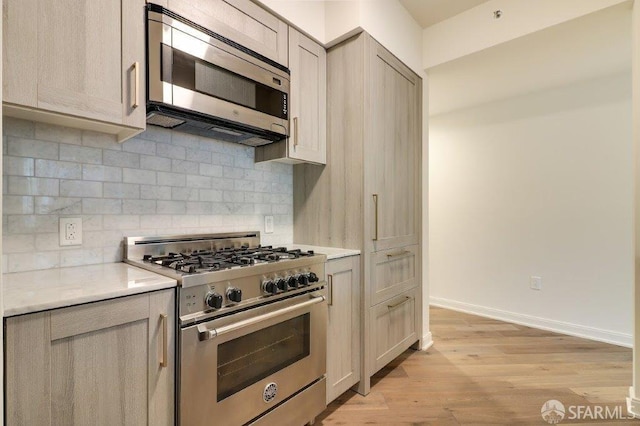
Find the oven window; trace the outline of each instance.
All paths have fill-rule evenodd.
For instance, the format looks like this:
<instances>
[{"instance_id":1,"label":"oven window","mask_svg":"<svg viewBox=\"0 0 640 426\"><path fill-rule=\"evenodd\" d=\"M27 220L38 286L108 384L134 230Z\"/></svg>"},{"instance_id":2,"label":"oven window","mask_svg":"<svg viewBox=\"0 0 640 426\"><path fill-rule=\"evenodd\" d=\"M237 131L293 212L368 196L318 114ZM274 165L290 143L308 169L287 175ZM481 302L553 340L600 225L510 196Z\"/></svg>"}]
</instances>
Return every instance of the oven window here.
<instances>
[{"instance_id":1,"label":"oven window","mask_svg":"<svg viewBox=\"0 0 640 426\"><path fill-rule=\"evenodd\" d=\"M303 315L224 343L218 346L217 387L217 398L218 402L265 378L274 373L302 359L310 354L310 313Z\"/></svg>"},{"instance_id":2,"label":"oven window","mask_svg":"<svg viewBox=\"0 0 640 426\"><path fill-rule=\"evenodd\" d=\"M163 57L172 57L171 62L163 61L163 76L163 80L187 89L253 109L266 114L284 119L288 119L287 108L287 97L285 93L247 78L178 50L167 46L163 51ZM167 52L167 48L172 52Z\"/></svg>"}]
</instances>

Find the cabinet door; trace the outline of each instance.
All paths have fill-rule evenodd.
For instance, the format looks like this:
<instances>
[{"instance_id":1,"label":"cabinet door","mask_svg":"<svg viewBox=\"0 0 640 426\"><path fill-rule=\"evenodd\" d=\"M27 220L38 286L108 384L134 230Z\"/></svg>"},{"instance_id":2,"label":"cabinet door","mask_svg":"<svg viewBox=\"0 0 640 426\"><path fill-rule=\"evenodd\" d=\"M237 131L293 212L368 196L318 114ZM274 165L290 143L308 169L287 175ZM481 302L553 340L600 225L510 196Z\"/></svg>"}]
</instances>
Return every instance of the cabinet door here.
<instances>
[{"instance_id":1,"label":"cabinet door","mask_svg":"<svg viewBox=\"0 0 640 426\"><path fill-rule=\"evenodd\" d=\"M122 124L144 130L146 126L146 49L145 26L145 0L122 0L122 57L120 74L122 78Z\"/></svg>"},{"instance_id":2,"label":"cabinet door","mask_svg":"<svg viewBox=\"0 0 640 426\"><path fill-rule=\"evenodd\" d=\"M373 368L368 375L372 375L383 367L407 349L418 340L416 324L416 298L417 290L412 290L371 308L370 321L371 333L370 354L373 358L371 364Z\"/></svg>"},{"instance_id":3,"label":"cabinet door","mask_svg":"<svg viewBox=\"0 0 640 426\"><path fill-rule=\"evenodd\" d=\"M116 134L120 142L144 130L146 123L146 108L144 14L144 0L78 0L4 0L3 5L4 22L3 29L3 114L20 118Z\"/></svg>"},{"instance_id":4,"label":"cabinet door","mask_svg":"<svg viewBox=\"0 0 640 426\"><path fill-rule=\"evenodd\" d=\"M418 263L421 260L418 258L419 250L418 246L410 246L397 249L392 249L379 252L372 254L371 275L371 306L376 305L418 285L420 281L418 274L420 270Z\"/></svg>"},{"instance_id":5,"label":"cabinet door","mask_svg":"<svg viewBox=\"0 0 640 426\"><path fill-rule=\"evenodd\" d=\"M360 380L360 256L354 256L345 258L328 261L326 266L327 282L329 287L327 353L327 404L346 391Z\"/></svg>"},{"instance_id":6,"label":"cabinet door","mask_svg":"<svg viewBox=\"0 0 640 426\"><path fill-rule=\"evenodd\" d=\"M9 425L31 424L48 425L75 424L109 425L116 424L139 425L172 425L174 418L174 359L171 351L174 333L173 290L130 297L6 319L6 418Z\"/></svg>"},{"instance_id":7,"label":"cabinet door","mask_svg":"<svg viewBox=\"0 0 640 426\"><path fill-rule=\"evenodd\" d=\"M371 206L372 241L374 251L418 243L419 239L419 213L421 196L420 192L419 177L421 154L420 128L421 80L403 64L376 42L372 40L371 45L370 71L371 75L369 131L370 138L365 140L365 154L367 187L370 192L367 196L367 205Z\"/></svg>"},{"instance_id":8,"label":"cabinet door","mask_svg":"<svg viewBox=\"0 0 640 426\"><path fill-rule=\"evenodd\" d=\"M291 85L290 102L291 116L290 124L291 134L288 140L288 150L290 158L313 163L326 164L326 53L323 47L291 27L289 33L289 52L291 76Z\"/></svg>"},{"instance_id":9,"label":"cabinet door","mask_svg":"<svg viewBox=\"0 0 640 426\"><path fill-rule=\"evenodd\" d=\"M38 108L114 123L121 123L123 119L122 44L122 0L105 0L101 1L87 0L74 1L66 0L38 0L37 80L38 94Z\"/></svg>"},{"instance_id":10,"label":"cabinet door","mask_svg":"<svg viewBox=\"0 0 640 426\"><path fill-rule=\"evenodd\" d=\"M38 0L3 0L3 31L2 48L3 70L3 89L2 98L5 102L37 108L37 55L38 23L36 18L38 9Z\"/></svg>"},{"instance_id":11,"label":"cabinet door","mask_svg":"<svg viewBox=\"0 0 640 426\"><path fill-rule=\"evenodd\" d=\"M287 24L249 0L166 0L167 6L170 10L191 20L204 27L238 43L284 66L288 66L287 38L288 28Z\"/></svg>"}]
</instances>

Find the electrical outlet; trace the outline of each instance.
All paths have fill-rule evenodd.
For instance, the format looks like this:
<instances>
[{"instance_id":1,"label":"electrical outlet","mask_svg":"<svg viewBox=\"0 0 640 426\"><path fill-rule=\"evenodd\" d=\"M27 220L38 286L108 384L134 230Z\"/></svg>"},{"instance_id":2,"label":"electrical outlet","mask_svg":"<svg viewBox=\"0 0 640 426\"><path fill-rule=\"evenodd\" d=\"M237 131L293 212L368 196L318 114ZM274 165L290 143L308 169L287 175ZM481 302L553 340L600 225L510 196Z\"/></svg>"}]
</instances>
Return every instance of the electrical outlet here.
<instances>
[{"instance_id":1,"label":"electrical outlet","mask_svg":"<svg viewBox=\"0 0 640 426\"><path fill-rule=\"evenodd\" d=\"M274 217L272 216L265 216L265 234L270 234L274 232Z\"/></svg>"},{"instance_id":2,"label":"electrical outlet","mask_svg":"<svg viewBox=\"0 0 640 426\"><path fill-rule=\"evenodd\" d=\"M82 218L60 218L59 225L59 245L63 246L82 245Z\"/></svg>"},{"instance_id":3,"label":"electrical outlet","mask_svg":"<svg viewBox=\"0 0 640 426\"><path fill-rule=\"evenodd\" d=\"M530 279L530 288L534 290L542 290L542 278L538 276L531 276Z\"/></svg>"}]
</instances>

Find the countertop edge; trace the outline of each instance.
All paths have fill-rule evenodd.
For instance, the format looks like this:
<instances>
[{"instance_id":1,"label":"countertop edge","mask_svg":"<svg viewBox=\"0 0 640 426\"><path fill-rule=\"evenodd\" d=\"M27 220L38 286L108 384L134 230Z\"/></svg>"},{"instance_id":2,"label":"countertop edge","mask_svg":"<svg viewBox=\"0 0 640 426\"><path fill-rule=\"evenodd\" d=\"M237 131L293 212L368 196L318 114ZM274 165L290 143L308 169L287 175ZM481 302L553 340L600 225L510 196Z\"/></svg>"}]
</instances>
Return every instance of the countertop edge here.
<instances>
[{"instance_id":1,"label":"countertop edge","mask_svg":"<svg viewBox=\"0 0 640 426\"><path fill-rule=\"evenodd\" d=\"M147 293L165 289L175 288L177 283L174 279L174 281L165 282L138 288L108 292L97 295L87 295L66 300L63 302L53 301L55 302L37 304L21 307L5 309L3 313L4 318L28 314L36 313L44 311L59 309L91 303L95 303L113 299Z\"/></svg>"},{"instance_id":2,"label":"countertop edge","mask_svg":"<svg viewBox=\"0 0 640 426\"><path fill-rule=\"evenodd\" d=\"M110 286L105 284L104 288L99 288L92 292L90 291L84 294L74 294L64 295L65 288L59 290L60 296L46 300L38 300L34 297L29 297L29 293L35 294L38 283L27 285L16 284L12 289L3 288L3 300L4 306L3 319L23 315L92 303L168 289L177 287L177 281L168 277L153 273L130 265L126 265L127 269L131 268L141 272L140 285L126 286L127 281L123 279L123 286ZM7 297L7 293L19 294L23 288L24 300L19 296L15 297ZM85 266L63 268L68 271L76 268L80 270ZM119 268L122 263L104 264L105 265L114 265L114 268ZM44 271L30 271L29 273L44 273ZM77 290L77 288L70 285L70 290ZM21 273L8 274L9 275L17 275ZM88 265L94 267L98 265Z\"/></svg>"},{"instance_id":3,"label":"countertop edge","mask_svg":"<svg viewBox=\"0 0 640 426\"><path fill-rule=\"evenodd\" d=\"M291 249L312 250L317 253L326 255L328 261L346 257L357 256L361 255L361 251L356 249L351 249L328 247L319 246L303 244L297 244L295 243L291 245Z\"/></svg>"}]
</instances>

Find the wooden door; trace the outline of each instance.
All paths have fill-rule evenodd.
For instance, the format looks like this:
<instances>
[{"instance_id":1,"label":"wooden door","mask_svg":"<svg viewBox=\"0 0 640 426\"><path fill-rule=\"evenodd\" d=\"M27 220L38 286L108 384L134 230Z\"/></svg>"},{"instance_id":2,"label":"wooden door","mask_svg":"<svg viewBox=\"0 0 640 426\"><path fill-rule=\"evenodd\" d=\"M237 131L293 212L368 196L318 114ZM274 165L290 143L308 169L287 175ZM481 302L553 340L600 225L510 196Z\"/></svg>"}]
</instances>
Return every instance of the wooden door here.
<instances>
[{"instance_id":1,"label":"wooden door","mask_svg":"<svg viewBox=\"0 0 640 426\"><path fill-rule=\"evenodd\" d=\"M120 74L122 78L122 124L131 127L143 130L146 128L146 48L145 25L145 0L122 0L122 58Z\"/></svg>"},{"instance_id":2,"label":"wooden door","mask_svg":"<svg viewBox=\"0 0 640 426\"><path fill-rule=\"evenodd\" d=\"M329 287L328 312L327 352L327 404L346 391L360 380L360 259L358 255L329 261L326 265L327 282Z\"/></svg>"},{"instance_id":3,"label":"wooden door","mask_svg":"<svg viewBox=\"0 0 640 426\"><path fill-rule=\"evenodd\" d=\"M122 0L106 0L102 1L86 0L77 1L67 0L38 0L38 41L37 45L38 71L38 108L113 123L123 122L122 67Z\"/></svg>"},{"instance_id":4,"label":"wooden door","mask_svg":"<svg viewBox=\"0 0 640 426\"><path fill-rule=\"evenodd\" d=\"M414 289L371 308L370 320L371 334L369 355L371 359L369 377L375 373L407 349L418 340L416 311L417 305L416 296L420 293Z\"/></svg>"},{"instance_id":5,"label":"wooden door","mask_svg":"<svg viewBox=\"0 0 640 426\"><path fill-rule=\"evenodd\" d=\"M370 306L374 306L418 285L421 281L419 274L421 269L419 264L420 260L419 255L420 251L418 246L410 246L397 249L393 249L377 252L371 256L371 282L369 287L370 291Z\"/></svg>"},{"instance_id":6,"label":"wooden door","mask_svg":"<svg viewBox=\"0 0 640 426\"><path fill-rule=\"evenodd\" d=\"M174 357L173 352L174 332L174 290L165 291L129 297L6 319L6 420L8 425L36 424L41 425L83 424L100 425L124 424L131 425L172 425L174 420Z\"/></svg>"},{"instance_id":7,"label":"wooden door","mask_svg":"<svg viewBox=\"0 0 640 426\"><path fill-rule=\"evenodd\" d=\"M37 108L37 55L38 23L36 18L38 9L38 0L3 0L3 37L2 42L3 74L3 87L2 98L4 102Z\"/></svg>"},{"instance_id":8,"label":"wooden door","mask_svg":"<svg viewBox=\"0 0 640 426\"><path fill-rule=\"evenodd\" d=\"M290 136L288 140L288 147L289 157L294 159L321 164L326 164L326 53L323 47L299 32L293 28L289 29L289 52L291 76L290 109Z\"/></svg>"},{"instance_id":9,"label":"wooden door","mask_svg":"<svg viewBox=\"0 0 640 426\"><path fill-rule=\"evenodd\" d=\"M369 137L365 137L364 148L366 167L366 201L371 217L370 239L374 251L419 243L419 211L421 198L419 176L421 156L420 124L421 88L421 80L401 62L376 42L372 40L370 54L370 114L366 131Z\"/></svg>"}]
</instances>

